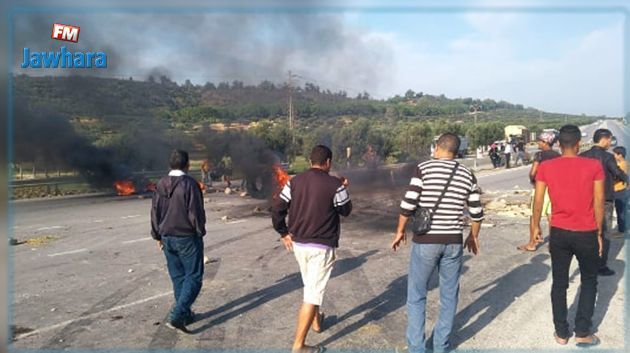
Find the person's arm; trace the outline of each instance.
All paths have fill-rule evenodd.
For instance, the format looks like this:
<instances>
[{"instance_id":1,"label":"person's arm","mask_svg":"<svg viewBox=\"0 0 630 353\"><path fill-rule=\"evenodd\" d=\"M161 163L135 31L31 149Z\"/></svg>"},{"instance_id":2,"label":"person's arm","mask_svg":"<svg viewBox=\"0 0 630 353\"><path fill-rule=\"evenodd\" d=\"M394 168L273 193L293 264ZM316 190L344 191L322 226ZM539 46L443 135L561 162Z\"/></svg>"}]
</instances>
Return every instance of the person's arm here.
<instances>
[{"instance_id":1,"label":"person's arm","mask_svg":"<svg viewBox=\"0 0 630 353\"><path fill-rule=\"evenodd\" d=\"M603 234L604 211L605 197L605 184L604 180L595 180L593 187L593 204L595 219L597 226L597 230L599 249L599 256L602 256Z\"/></svg>"},{"instance_id":2,"label":"person's arm","mask_svg":"<svg viewBox=\"0 0 630 353\"><path fill-rule=\"evenodd\" d=\"M406 237L405 228L409 217L413 216L417 208L418 201L421 193L423 184L420 169L416 166L414 173L404 197L400 205L400 214L396 233L393 241L391 247L395 252L402 243L406 243Z\"/></svg>"},{"instance_id":3,"label":"person's arm","mask_svg":"<svg viewBox=\"0 0 630 353\"><path fill-rule=\"evenodd\" d=\"M285 185L278 196L272 202L272 224L277 233L279 233L286 249L290 251L292 250L292 237L289 231L286 221L286 216L287 216L291 201L291 190L290 181L285 184Z\"/></svg>"},{"instance_id":4,"label":"person's arm","mask_svg":"<svg viewBox=\"0 0 630 353\"><path fill-rule=\"evenodd\" d=\"M203 201L203 194L198 184L192 177L189 181L188 200L188 215L190 223L192 224L198 236L204 236L206 233L205 227L206 219L204 206Z\"/></svg>"},{"instance_id":5,"label":"person's arm","mask_svg":"<svg viewBox=\"0 0 630 353\"><path fill-rule=\"evenodd\" d=\"M627 173L622 170L618 165L615 160L615 159L611 154L610 158L606 158L606 168L611 174L612 175L614 180L622 181L627 183L628 181L628 177ZM608 155L608 152L604 152L607 153Z\"/></svg>"},{"instance_id":6,"label":"person's arm","mask_svg":"<svg viewBox=\"0 0 630 353\"><path fill-rule=\"evenodd\" d=\"M547 188L547 184L543 181L538 178L535 185L534 200L532 212L533 221L531 224L532 229L530 229L530 232L536 232L536 234L542 234L540 226L543 205L544 203L544 198Z\"/></svg>"},{"instance_id":7,"label":"person's arm","mask_svg":"<svg viewBox=\"0 0 630 353\"><path fill-rule=\"evenodd\" d=\"M161 251L162 247L161 236L159 233L159 229L160 219L161 210L159 206L159 201L160 196L157 190L155 190L152 197L151 218L151 235L153 239L157 241L158 247Z\"/></svg>"},{"instance_id":8,"label":"person's arm","mask_svg":"<svg viewBox=\"0 0 630 353\"><path fill-rule=\"evenodd\" d=\"M348 180L343 177L342 182L343 184L337 189L333 200L333 204L335 209L337 213L344 217L349 216L352 210L352 203L349 194L347 190Z\"/></svg>"},{"instance_id":9,"label":"person's arm","mask_svg":"<svg viewBox=\"0 0 630 353\"><path fill-rule=\"evenodd\" d=\"M159 201L159 194L157 190L153 192L152 200L151 217L151 235L153 239L157 240L161 240L161 237L159 233L160 214Z\"/></svg>"},{"instance_id":10,"label":"person's arm","mask_svg":"<svg viewBox=\"0 0 630 353\"><path fill-rule=\"evenodd\" d=\"M533 183L535 183L536 179L535 179L539 164L539 161L535 160L533 163L529 173L530 181Z\"/></svg>"},{"instance_id":11,"label":"person's arm","mask_svg":"<svg viewBox=\"0 0 630 353\"><path fill-rule=\"evenodd\" d=\"M478 238L484 216L483 208L480 201L481 191L477 183L476 177L473 174L472 179L472 186L467 201L468 210L470 215L471 225L470 233L465 243L469 251L476 255L480 251L480 246Z\"/></svg>"}]
</instances>

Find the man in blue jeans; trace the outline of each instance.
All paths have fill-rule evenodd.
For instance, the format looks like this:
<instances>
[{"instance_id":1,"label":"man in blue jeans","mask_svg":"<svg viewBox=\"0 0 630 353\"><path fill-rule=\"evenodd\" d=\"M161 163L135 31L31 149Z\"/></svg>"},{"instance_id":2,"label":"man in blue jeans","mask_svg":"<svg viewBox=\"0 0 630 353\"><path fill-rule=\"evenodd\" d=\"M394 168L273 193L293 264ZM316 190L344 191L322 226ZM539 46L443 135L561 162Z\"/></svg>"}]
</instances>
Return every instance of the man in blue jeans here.
<instances>
[{"instance_id":1,"label":"man in blue jeans","mask_svg":"<svg viewBox=\"0 0 630 353\"><path fill-rule=\"evenodd\" d=\"M401 244L406 242L405 228L409 218L415 213L418 207L429 209L432 214L430 229L424 234L414 234L408 278L407 306L408 316L407 339L409 353L425 353L425 316L426 300L430 275L437 266L439 272L440 300L440 314L433 333L433 352L446 352L450 345L450 337L457 308L463 251L463 230L464 204L467 204L472 222L470 234L465 242L468 250L476 255L479 250L478 236L483 218L483 211L480 201L480 191L475 177L471 171L454 160L460 144L459 136L447 132L438 139L433 159L418 165L402 202L397 232L391 246L395 252Z\"/></svg>"},{"instance_id":2,"label":"man in blue jeans","mask_svg":"<svg viewBox=\"0 0 630 353\"><path fill-rule=\"evenodd\" d=\"M175 303L169 315L169 320L166 325L184 332L188 333L186 325L192 323L193 315L191 308L201 289L204 269L203 258L203 237L206 233L205 228L206 220L202 192L196 180L186 174L190 168L188 153L181 150L174 150L170 158L170 173L158 182L152 201L151 220L151 235L158 243L159 248L164 252L170 277L173 285Z\"/></svg>"}]
</instances>

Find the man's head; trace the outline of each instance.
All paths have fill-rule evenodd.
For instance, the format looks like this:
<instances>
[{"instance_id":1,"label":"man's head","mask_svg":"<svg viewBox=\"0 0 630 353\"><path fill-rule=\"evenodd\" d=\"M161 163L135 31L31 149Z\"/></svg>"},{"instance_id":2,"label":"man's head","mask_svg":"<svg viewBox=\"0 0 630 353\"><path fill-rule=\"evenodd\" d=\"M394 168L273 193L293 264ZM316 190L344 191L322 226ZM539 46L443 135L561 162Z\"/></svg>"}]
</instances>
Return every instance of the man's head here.
<instances>
[{"instance_id":1,"label":"man's head","mask_svg":"<svg viewBox=\"0 0 630 353\"><path fill-rule=\"evenodd\" d=\"M311 152L310 157L311 166L317 168L327 171L330 171L332 164L332 151L326 146L322 145L318 145L313 148Z\"/></svg>"},{"instance_id":2,"label":"man's head","mask_svg":"<svg viewBox=\"0 0 630 353\"><path fill-rule=\"evenodd\" d=\"M564 154L577 154L579 150L579 147L581 139L581 131L577 126L573 125L564 125L560 130L558 139L562 150Z\"/></svg>"},{"instance_id":3,"label":"man's head","mask_svg":"<svg viewBox=\"0 0 630 353\"><path fill-rule=\"evenodd\" d=\"M596 130L593 136L593 142L600 147L607 149L610 148L612 139L613 136L611 131L607 129L599 129L597 130Z\"/></svg>"},{"instance_id":4,"label":"man's head","mask_svg":"<svg viewBox=\"0 0 630 353\"><path fill-rule=\"evenodd\" d=\"M436 143L436 148L434 156L436 158L454 158L458 151L461 143L460 138L456 134L450 133L443 133L438 139Z\"/></svg>"},{"instance_id":5,"label":"man's head","mask_svg":"<svg viewBox=\"0 0 630 353\"><path fill-rule=\"evenodd\" d=\"M625 147L621 146L618 146L613 149L613 152L617 161L625 160L626 155L626 151Z\"/></svg>"},{"instance_id":6,"label":"man's head","mask_svg":"<svg viewBox=\"0 0 630 353\"><path fill-rule=\"evenodd\" d=\"M188 171L189 167L189 154L185 151L176 149L172 151L170 158L169 163L171 170L177 170Z\"/></svg>"},{"instance_id":7,"label":"man's head","mask_svg":"<svg viewBox=\"0 0 630 353\"><path fill-rule=\"evenodd\" d=\"M555 143L556 137L555 133L548 131L544 131L538 135L537 141L539 149L544 150L551 149L554 143Z\"/></svg>"}]
</instances>

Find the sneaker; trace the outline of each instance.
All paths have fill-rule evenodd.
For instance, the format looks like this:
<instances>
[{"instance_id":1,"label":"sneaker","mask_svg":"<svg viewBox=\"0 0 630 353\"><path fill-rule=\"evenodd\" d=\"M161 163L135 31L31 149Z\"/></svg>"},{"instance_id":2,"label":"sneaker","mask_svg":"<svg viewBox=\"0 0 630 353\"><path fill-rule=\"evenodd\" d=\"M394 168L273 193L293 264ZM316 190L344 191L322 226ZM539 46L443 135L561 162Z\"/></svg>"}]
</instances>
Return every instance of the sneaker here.
<instances>
[{"instance_id":1,"label":"sneaker","mask_svg":"<svg viewBox=\"0 0 630 353\"><path fill-rule=\"evenodd\" d=\"M166 325L167 327L180 331L187 334L190 334L190 332L186 327L184 323L174 321L170 321L166 323Z\"/></svg>"},{"instance_id":2,"label":"sneaker","mask_svg":"<svg viewBox=\"0 0 630 353\"><path fill-rule=\"evenodd\" d=\"M191 311L190 315L185 318L184 321L184 325L190 325L195 322L195 313Z\"/></svg>"},{"instance_id":3,"label":"sneaker","mask_svg":"<svg viewBox=\"0 0 630 353\"><path fill-rule=\"evenodd\" d=\"M611 276L615 274L615 271L614 271L607 267L605 267L598 270L598 274L601 276Z\"/></svg>"}]
</instances>

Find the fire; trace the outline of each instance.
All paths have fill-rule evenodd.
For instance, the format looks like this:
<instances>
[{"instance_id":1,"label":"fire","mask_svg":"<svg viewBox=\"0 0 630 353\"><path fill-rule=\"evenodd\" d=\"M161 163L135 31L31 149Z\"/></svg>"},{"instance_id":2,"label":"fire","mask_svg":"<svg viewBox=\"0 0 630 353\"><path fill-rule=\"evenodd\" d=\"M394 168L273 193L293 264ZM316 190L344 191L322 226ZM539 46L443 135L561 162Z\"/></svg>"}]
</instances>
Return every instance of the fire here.
<instances>
[{"instance_id":1,"label":"fire","mask_svg":"<svg viewBox=\"0 0 630 353\"><path fill-rule=\"evenodd\" d=\"M124 181L116 181L114 184L115 189L116 189L119 196L127 196L132 194L136 192L136 190L133 181L126 180Z\"/></svg>"},{"instance_id":2,"label":"fire","mask_svg":"<svg viewBox=\"0 0 630 353\"><path fill-rule=\"evenodd\" d=\"M274 194L274 198L278 196L282 190L282 189L288 182L291 178L287 172L283 169L281 165L277 164L273 166L273 176L277 186L276 191Z\"/></svg>"}]
</instances>

